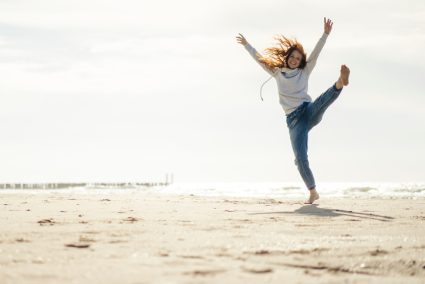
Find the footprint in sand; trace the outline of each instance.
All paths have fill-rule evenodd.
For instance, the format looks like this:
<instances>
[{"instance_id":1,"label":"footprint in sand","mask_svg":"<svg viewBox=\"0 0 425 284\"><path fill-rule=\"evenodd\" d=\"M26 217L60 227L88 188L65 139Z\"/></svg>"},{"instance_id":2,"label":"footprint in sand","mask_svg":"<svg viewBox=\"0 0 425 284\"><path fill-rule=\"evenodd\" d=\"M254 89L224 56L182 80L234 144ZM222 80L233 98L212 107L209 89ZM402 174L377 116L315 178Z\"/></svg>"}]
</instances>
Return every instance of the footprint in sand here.
<instances>
[{"instance_id":1,"label":"footprint in sand","mask_svg":"<svg viewBox=\"0 0 425 284\"><path fill-rule=\"evenodd\" d=\"M376 250L372 251L371 251L368 253L372 256L384 255L389 253L390 252L377 248Z\"/></svg>"},{"instance_id":2,"label":"footprint in sand","mask_svg":"<svg viewBox=\"0 0 425 284\"><path fill-rule=\"evenodd\" d=\"M245 272L258 274L262 274L269 273L273 272L273 269L269 267L241 267L241 269Z\"/></svg>"},{"instance_id":3,"label":"footprint in sand","mask_svg":"<svg viewBox=\"0 0 425 284\"><path fill-rule=\"evenodd\" d=\"M324 251L328 251L331 249L327 248L316 248L312 249L304 249L292 250L288 252L291 254L305 254L316 253L320 253Z\"/></svg>"},{"instance_id":4,"label":"footprint in sand","mask_svg":"<svg viewBox=\"0 0 425 284\"><path fill-rule=\"evenodd\" d=\"M87 243L96 242L96 240L87 236L81 235L79 238L79 242L82 243Z\"/></svg>"},{"instance_id":5,"label":"footprint in sand","mask_svg":"<svg viewBox=\"0 0 425 284\"><path fill-rule=\"evenodd\" d=\"M88 234L100 234L103 232L97 231L84 231L81 233Z\"/></svg>"},{"instance_id":6,"label":"footprint in sand","mask_svg":"<svg viewBox=\"0 0 425 284\"><path fill-rule=\"evenodd\" d=\"M162 250L158 252L158 255L162 257L166 257L170 256L170 252L166 250Z\"/></svg>"},{"instance_id":7,"label":"footprint in sand","mask_svg":"<svg viewBox=\"0 0 425 284\"><path fill-rule=\"evenodd\" d=\"M179 255L179 257L187 259L206 259L202 256L194 255Z\"/></svg>"},{"instance_id":8,"label":"footprint in sand","mask_svg":"<svg viewBox=\"0 0 425 284\"><path fill-rule=\"evenodd\" d=\"M89 248L90 246L90 244L82 243L68 243L70 244L65 244L66 247L77 248Z\"/></svg>"},{"instance_id":9,"label":"footprint in sand","mask_svg":"<svg viewBox=\"0 0 425 284\"><path fill-rule=\"evenodd\" d=\"M112 244L119 243L126 243L129 241L125 240L112 240L108 242Z\"/></svg>"},{"instance_id":10,"label":"footprint in sand","mask_svg":"<svg viewBox=\"0 0 425 284\"><path fill-rule=\"evenodd\" d=\"M15 242L22 243L28 243L31 241L23 238L17 238L16 240L15 238Z\"/></svg>"},{"instance_id":11,"label":"footprint in sand","mask_svg":"<svg viewBox=\"0 0 425 284\"><path fill-rule=\"evenodd\" d=\"M223 269L216 269L214 270L210 269L206 270L208 269L203 270L199 269L200 270L195 270L182 273L185 275L203 276L217 275L216 274L227 272Z\"/></svg>"},{"instance_id":12,"label":"footprint in sand","mask_svg":"<svg viewBox=\"0 0 425 284\"><path fill-rule=\"evenodd\" d=\"M44 226L48 225L52 226L52 225L56 224L56 223L53 218L49 218L51 219L44 219L37 221L39 222L36 222L40 224L40 226Z\"/></svg>"},{"instance_id":13,"label":"footprint in sand","mask_svg":"<svg viewBox=\"0 0 425 284\"><path fill-rule=\"evenodd\" d=\"M142 220L135 217L128 217L122 220L124 222L132 223Z\"/></svg>"},{"instance_id":14,"label":"footprint in sand","mask_svg":"<svg viewBox=\"0 0 425 284\"><path fill-rule=\"evenodd\" d=\"M259 250L251 252L244 252L244 254L262 255L283 255L287 253L285 251L277 250L273 250L261 249L263 250Z\"/></svg>"}]
</instances>

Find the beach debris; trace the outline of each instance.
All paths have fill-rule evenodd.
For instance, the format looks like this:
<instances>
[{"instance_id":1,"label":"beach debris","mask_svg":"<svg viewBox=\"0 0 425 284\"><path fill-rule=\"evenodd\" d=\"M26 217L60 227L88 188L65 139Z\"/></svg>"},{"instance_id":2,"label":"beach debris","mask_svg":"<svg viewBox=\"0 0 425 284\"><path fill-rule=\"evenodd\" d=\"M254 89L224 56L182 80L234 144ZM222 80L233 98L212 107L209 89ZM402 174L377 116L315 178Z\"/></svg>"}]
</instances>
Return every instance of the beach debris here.
<instances>
[{"instance_id":1,"label":"beach debris","mask_svg":"<svg viewBox=\"0 0 425 284\"><path fill-rule=\"evenodd\" d=\"M25 243L23 242L27 243L31 241L28 240L23 238L18 238L14 240L16 241L14 242Z\"/></svg>"},{"instance_id":2,"label":"beach debris","mask_svg":"<svg viewBox=\"0 0 425 284\"><path fill-rule=\"evenodd\" d=\"M272 253L268 250L257 250L259 251L255 251L254 254L257 255L268 255Z\"/></svg>"},{"instance_id":3,"label":"beach debris","mask_svg":"<svg viewBox=\"0 0 425 284\"><path fill-rule=\"evenodd\" d=\"M170 256L170 255L169 251L163 250L162 250L158 252L158 255L162 257L166 257Z\"/></svg>"},{"instance_id":4,"label":"beach debris","mask_svg":"<svg viewBox=\"0 0 425 284\"><path fill-rule=\"evenodd\" d=\"M196 270L191 271L182 273L186 275L203 276L214 275L216 274L225 272L227 270L219 269L208 269L210 270L205 269L205 270L198 269Z\"/></svg>"},{"instance_id":5,"label":"beach debris","mask_svg":"<svg viewBox=\"0 0 425 284\"><path fill-rule=\"evenodd\" d=\"M79 248L89 248L90 246L90 244L84 243L68 243L70 244L65 244L66 247Z\"/></svg>"},{"instance_id":6,"label":"beach debris","mask_svg":"<svg viewBox=\"0 0 425 284\"><path fill-rule=\"evenodd\" d=\"M102 199L99 201L110 201L112 200L108 199L104 198L106 199Z\"/></svg>"},{"instance_id":7,"label":"beach debris","mask_svg":"<svg viewBox=\"0 0 425 284\"><path fill-rule=\"evenodd\" d=\"M268 267L253 267L249 268L245 267L242 267L242 270L246 272L260 274L269 273L273 272L273 269Z\"/></svg>"},{"instance_id":8,"label":"beach debris","mask_svg":"<svg viewBox=\"0 0 425 284\"><path fill-rule=\"evenodd\" d=\"M384 250L378 248L376 249L375 250L370 252L370 255L373 256L388 254L388 252Z\"/></svg>"},{"instance_id":9,"label":"beach debris","mask_svg":"<svg viewBox=\"0 0 425 284\"><path fill-rule=\"evenodd\" d=\"M128 217L122 220L122 221L126 222L130 222L131 223L139 221L139 219L134 217L130 217L132 216Z\"/></svg>"},{"instance_id":10,"label":"beach debris","mask_svg":"<svg viewBox=\"0 0 425 284\"><path fill-rule=\"evenodd\" d=\"M41 224L39 225L41 226L50 225L50 226L55 224L56 223L53 218L48 218L50 219L43 219L38 221L37 223Z\"/></svg>"}]
</instances>

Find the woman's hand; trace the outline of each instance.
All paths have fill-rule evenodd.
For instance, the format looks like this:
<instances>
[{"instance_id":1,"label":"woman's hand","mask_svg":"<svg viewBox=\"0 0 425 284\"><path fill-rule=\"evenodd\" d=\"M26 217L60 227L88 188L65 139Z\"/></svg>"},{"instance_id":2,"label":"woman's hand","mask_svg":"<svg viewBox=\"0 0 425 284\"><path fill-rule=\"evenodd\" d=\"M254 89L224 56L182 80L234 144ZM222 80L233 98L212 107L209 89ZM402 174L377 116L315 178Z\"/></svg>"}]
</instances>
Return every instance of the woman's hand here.
<instances>
[{"instance_id":1,"label":"woman's hand","mask_svg":"<svg viewBox=\"0 0 425 284\"><path fill-rule=\"evenodd\" d=\"M324 32L329 35L332 29L333 23L330 19L326 19L326 17L324 17Z\"/></svg>"},{"instance_id":2,"label":"woman's hand","mask_svg":"<svg viewBox=\"0 0 425 284\"><path fill-rule=\"evenodd\" d=\"M245 38L242 34L239 33L239 36L236 37L238 43L243 45L244 46L248 44L247 40Z\"/></svg>"}]
</instances>

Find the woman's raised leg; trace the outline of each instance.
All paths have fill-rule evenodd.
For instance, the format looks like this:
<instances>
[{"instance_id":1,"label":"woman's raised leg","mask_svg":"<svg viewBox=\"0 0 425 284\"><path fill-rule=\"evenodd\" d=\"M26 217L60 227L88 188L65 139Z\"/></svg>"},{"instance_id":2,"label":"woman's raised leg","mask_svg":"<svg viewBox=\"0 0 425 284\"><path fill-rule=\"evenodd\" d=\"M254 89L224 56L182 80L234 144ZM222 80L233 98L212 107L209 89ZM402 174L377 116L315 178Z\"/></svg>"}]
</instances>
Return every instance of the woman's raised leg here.
<instances>
[{"instance_id":1,"label":"woman's raised leg","mask_svg":"<svg viewBox=\"0 0 425 284\"><path fill-rule=\"evenodd\" d=\"M348 67L342 64L340 72L340 76L334 85L318 97L314 102L310 104L307 110L308 120L308 129L310 130L319 123L322 119L323 115L327 109L338 97L343 87L344 86L348 85L349 81L349 77L350 71Z\"/></svg>"}]
</instances>

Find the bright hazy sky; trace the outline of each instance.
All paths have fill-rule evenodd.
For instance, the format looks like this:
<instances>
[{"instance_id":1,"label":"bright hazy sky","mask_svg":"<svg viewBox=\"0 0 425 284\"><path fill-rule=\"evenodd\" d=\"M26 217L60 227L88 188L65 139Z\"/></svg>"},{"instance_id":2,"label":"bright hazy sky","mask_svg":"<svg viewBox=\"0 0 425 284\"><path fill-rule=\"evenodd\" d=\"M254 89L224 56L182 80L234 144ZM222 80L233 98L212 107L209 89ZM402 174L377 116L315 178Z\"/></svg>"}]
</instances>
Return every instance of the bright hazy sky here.
<instances>
[{"instance_id":1,"label":"bright hazy sky","mask_svg":"<svg viewBox=\"0 0 425 284\"><path fill-rule=\"evenodd\" d=\"M317 181L391 181L395 182L424 181L425 164L425 2L421 0L338 1L334 0L310 1L243 1L165 0L161 1L55 0L1 0L0 5L0 146L0 182L93 181L141 181L162 179L165 173L174 173L175 181L214 182L232 182L301 181L295 165L284 114L279 104L275 81L268 82L263 91L264 103L259 99L259 87L268 76L234 38L240 31L259 52L272 44L274 35L279 33L299 39L309 54L323 31L323 16L334 20L334 27L310 78L309 93L314 99L337 80L340 64L346 64L352 69L351 83L326 113L321 123L310 133L309 142L310 163Z\"/></svg>"}]
</instances>

